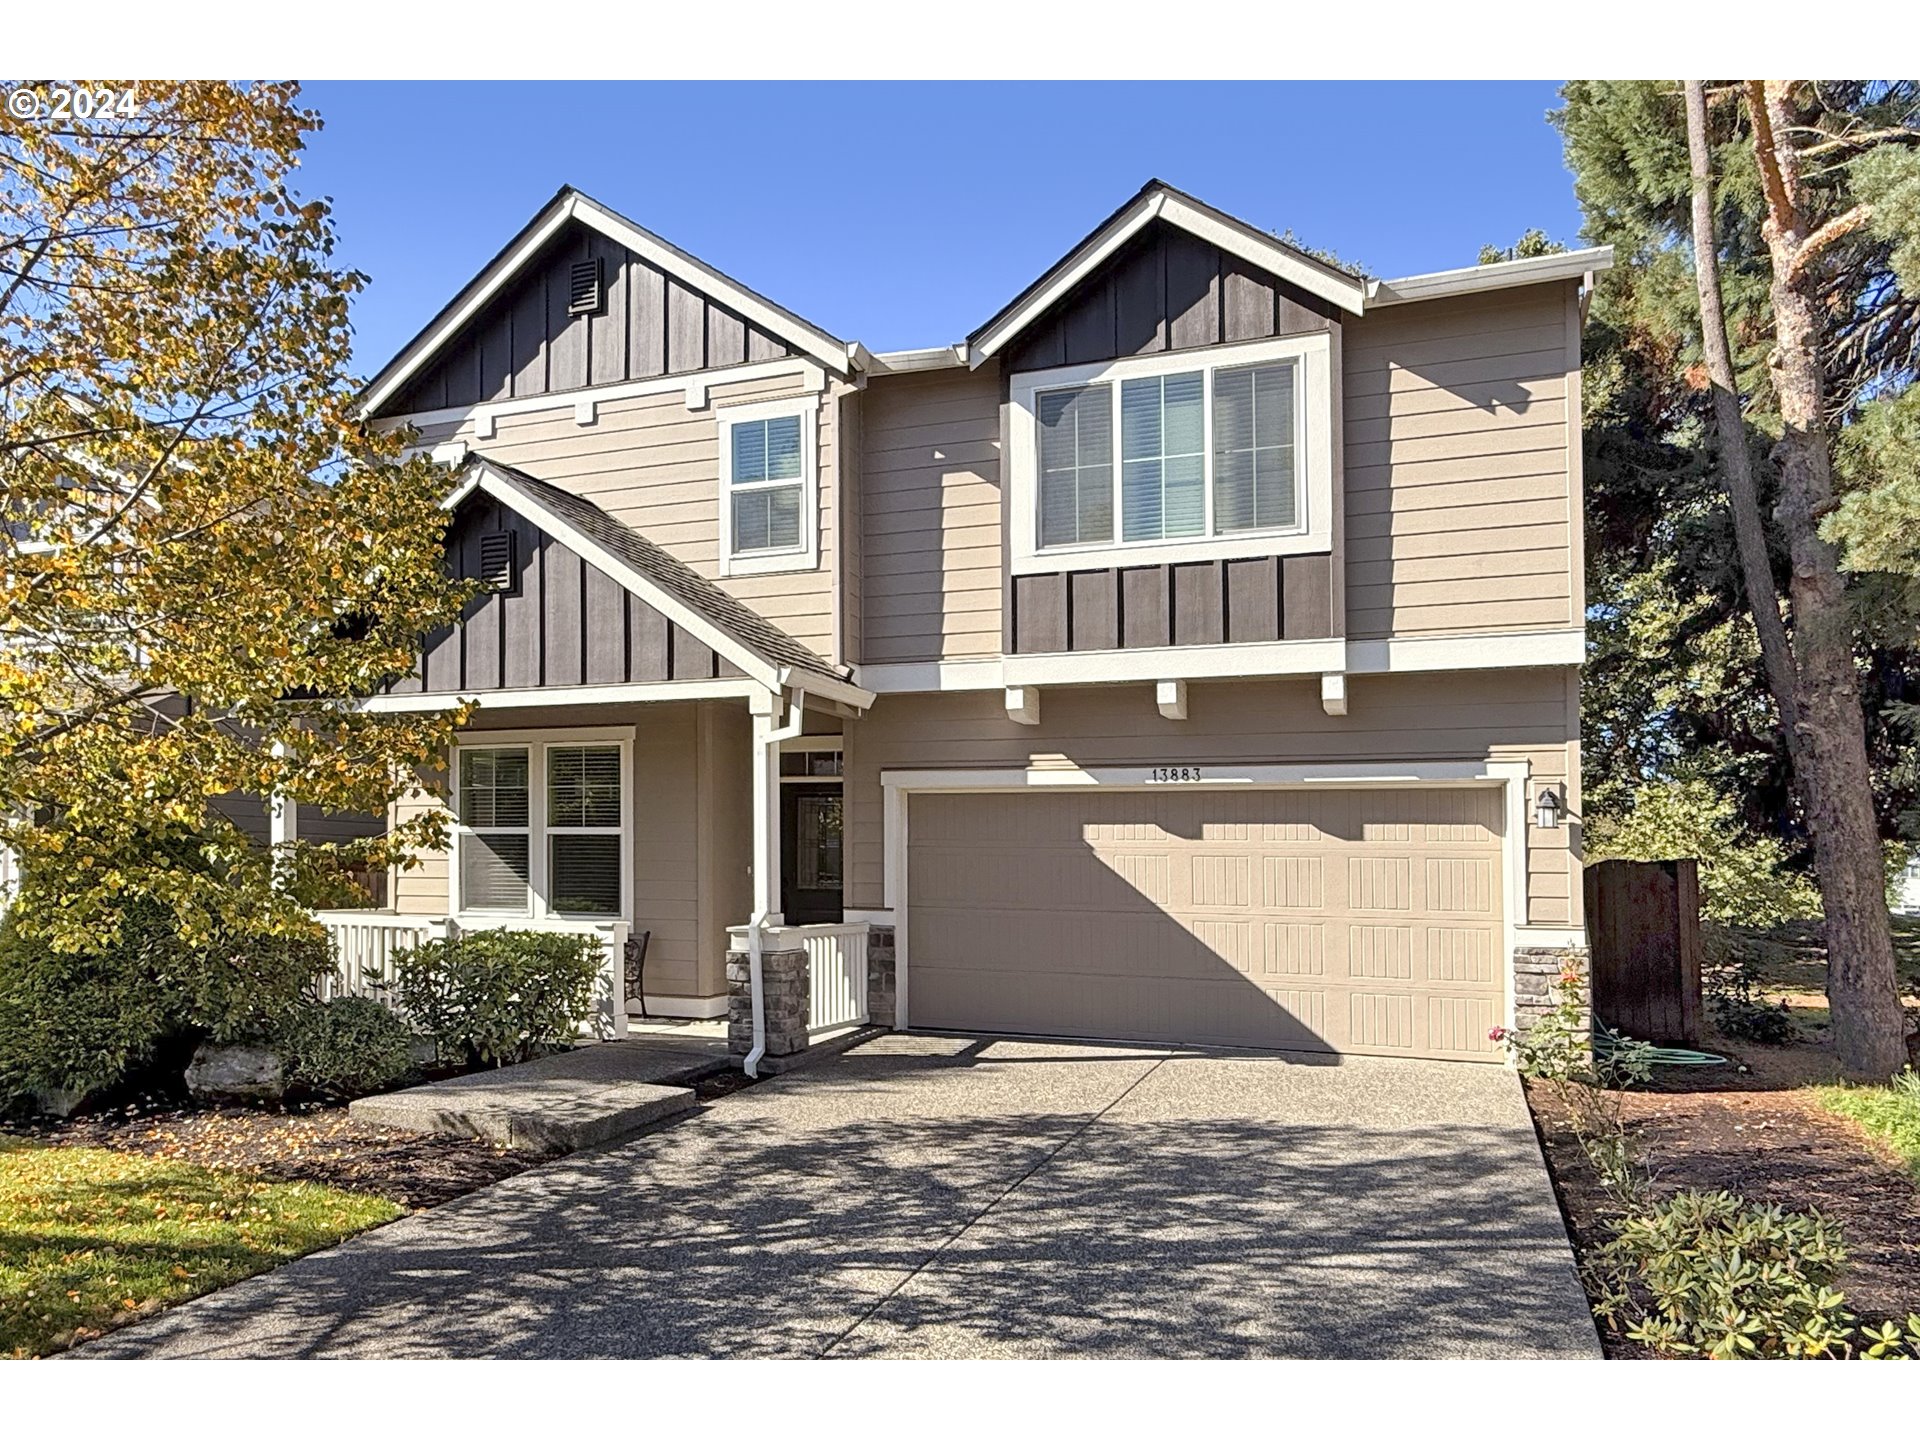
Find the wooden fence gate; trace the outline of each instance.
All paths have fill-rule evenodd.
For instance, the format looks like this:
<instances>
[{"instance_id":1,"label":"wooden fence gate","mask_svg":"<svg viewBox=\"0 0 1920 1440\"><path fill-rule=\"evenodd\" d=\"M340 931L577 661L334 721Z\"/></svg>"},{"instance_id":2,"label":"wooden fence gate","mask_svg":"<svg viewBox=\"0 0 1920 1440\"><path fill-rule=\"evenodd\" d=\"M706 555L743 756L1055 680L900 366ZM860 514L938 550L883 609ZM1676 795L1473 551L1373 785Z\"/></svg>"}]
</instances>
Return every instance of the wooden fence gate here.
<instances>
[{"instance_id":1,"label":"wooden fence gate","mask_svg":"<svg viewBox=\"0 0 1920 1440\"><path fill-rule=\"evenodd\" d=\"M1696 861L1685 859L1649 862L1610 860L1588 864L1584 876L1594 1011L1598 1021L1627 1036L1659 1044L1690 1047L1699 1045L1701 1016L1701 942Z\"/></svg>"}]
</instances>

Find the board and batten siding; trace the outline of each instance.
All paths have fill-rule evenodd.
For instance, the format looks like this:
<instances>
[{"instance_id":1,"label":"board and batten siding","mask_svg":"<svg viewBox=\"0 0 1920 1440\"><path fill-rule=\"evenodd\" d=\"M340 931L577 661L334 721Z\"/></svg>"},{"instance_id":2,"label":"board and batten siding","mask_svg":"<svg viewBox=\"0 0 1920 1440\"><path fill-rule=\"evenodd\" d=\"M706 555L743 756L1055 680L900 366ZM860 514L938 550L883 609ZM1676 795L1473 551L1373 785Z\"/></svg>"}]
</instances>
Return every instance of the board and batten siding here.
<instances>
[{"instance_id":1,"label":"board and batten siding","mask_svg":"<svg viewBox=\"0 0 1920 1440\"><path fill-rule=\"evenodd\" d=\"M560 740L569 725L634 726L633 771L628 787L633 807L633 911L627 918L633 933L652 932L644 975L647 994L684 998L723 994L726 927L746 920L750 897L746 876L750 855L750 729L744 707L709 701L642 705L516 709L509 712L480 711L466 734L479 741L487 730L552 732ZM396 870L390 890L397 913L443 917L453 908L448 853L439 851L418 854L415 867ZM420 794L395 806L395 822L446 804L436 795Z\"/></svg>"},{"instance_id":2,"label":"board and batten siding","mask_svg":"<svg viewBox=\"0 0 1920 1440\"><path fill-rule=\"evenodd\" d=\"M696 289L682 283L586 225L575 222L550 241L518 280L486 307L381 413L398 415L713 369L786 357L791 348ZM604 293L603 307L591 314L569 314L571 268L576 262L597 260Z\"/></svg>"},{"instance_id":3,"label":"board and batten siding","mask_svg":"<svg viewBox=\"0 0 1920 1440\"><path fill-rule=\"evenodd\" d=\"M464 421L423 428L419 442L427 447L466 437L474 451L591 500L824 657L835 661L834 579L839 540L838 438L831 392L820 396L817 410L819 565L811 570L726 578L719 575L719 421L728 406L796 395L796 376L775 376L714 385L706 409L689 411L682 391L601 402L594 425L578 425L570 406L497 416L493 438L474 441Z\"/></svg>"},{"instance_id":4,"label":"board and batten siding","mask_svg":"<svg viewBox=\"0 0 1920 1440\"><path fill-rule=\"evenodd\" d=\"M1317 679L1300 677L1191 684L1187 720L1169 721L1158 714L1150 684L1048 689L1035 727L1010 721L1000 691L883 695L866 718L848 727L845 793L848 857L846 904L854 910L883 907L883 771L898 769L1022 768L1032 765L1289 764L1293 763L1523 759L1531 763L1531 781L1564 785L1573 814L1579 814L1578 682L1571 670L1520 669L1446 674L1356 676L1349 680L1349 714L1329 717L1320 703ZM1527 912L1531 924L1563 927L1581 923L1573 854L1578 830L1530 831Z\"/></svg>"},{"instance_id":5,"label":"board and batten siding","mask_svg":"<svg viewBox=\"0 0 1920 1440\"><path fill-rule=\"evenodd\" d=\"M861 659L865 663L997 657L1002 649L1001 385L997 367L990 363L976 371L946 370L875 378L861 395L862 495L858 514Z\"/></svg>"},{"instance_id":6,"label":"board and batten siding","mask_svg":"<svg viewBox=\"0 0 1920 1440\"><path fill-rule=\"evenodd\" d=\"M1577 288L1570 283L1390 307L1347 322L1344 348L1345 552L1348 634L1352 638L1569 628L1582 619L1579 465L1579 336Z\"/></svg>"}]
</instances>

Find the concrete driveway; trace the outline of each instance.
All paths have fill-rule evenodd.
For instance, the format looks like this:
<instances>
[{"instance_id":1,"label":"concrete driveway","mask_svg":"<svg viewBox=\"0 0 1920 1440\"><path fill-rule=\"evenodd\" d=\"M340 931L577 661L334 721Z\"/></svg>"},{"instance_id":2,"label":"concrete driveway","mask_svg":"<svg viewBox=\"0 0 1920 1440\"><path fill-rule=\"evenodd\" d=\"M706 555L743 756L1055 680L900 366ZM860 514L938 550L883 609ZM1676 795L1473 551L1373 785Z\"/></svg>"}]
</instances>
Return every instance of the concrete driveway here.
<instances>
[{"instance_id":1,"label":"concrete driveway","mask_svg":"<svg viewBox=\"0 0 1920 1440\"><path fill-rule=\"evenodd\" d=\"M1335 1063L1209 1052L918 1036L884 1038L804 1071L740 1092L631 1142L554 1162L92 1343L79 1356L1353 1356L1598 1356L1599 1348L1517 1080L1499 1067L1356 1059Z\"/></svg>"}]
</instances>

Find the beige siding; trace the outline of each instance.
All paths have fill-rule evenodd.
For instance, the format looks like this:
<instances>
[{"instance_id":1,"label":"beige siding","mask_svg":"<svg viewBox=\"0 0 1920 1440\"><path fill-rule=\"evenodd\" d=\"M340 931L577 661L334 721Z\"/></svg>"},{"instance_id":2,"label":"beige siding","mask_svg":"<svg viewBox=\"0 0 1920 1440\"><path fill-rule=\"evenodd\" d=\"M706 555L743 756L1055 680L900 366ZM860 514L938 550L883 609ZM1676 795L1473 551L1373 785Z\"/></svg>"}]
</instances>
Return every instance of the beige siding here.
<instances>
[{"instance_id":1,"label":"beige siding","mask_svg":"<svg viewBox=\"0 0 1920 1440\"><path fill-rule=\"evenodd\" d=\"M633 931L652 931L645 976L647 993L668 996L708 996L724 991L725 926L746 919L749 731L743 705L683 703L567 709L480 711L472 731L562 731L570 725L633 726ZM406 914L446 915L449 905L448 856L438 852L421 856L418 867L399 872L393 889L395 909ZM402 812L441 802L429 798L401 806Z\"/></svg>"},{"instance_id":2,"label":"beige siding","mask_svg":"<svg viewBox=\"0 0 1920 1440\"><path fill-rule=\"evenodd\" d=\"M999 691L882 696L868 717L848 727L849 908L874 909L883 906L881 773L886 769L999 768L1065 760L1081 766L1199 763L1285 763L1337 761L1526 759L1534 780L1570 784L1578 777L1577 692L1564 670L1512 670L1495 672L1351 677L1349 714L1332 718L1320 705L1317 677L1195 684L1189 690L1189 720L1174 723L1159 717L1150 685L1045 689L1037 727L1008 721ZM1528 915L1531 923L1558 926L1580 923L1569 859L1570 828L1530 836Z\"/></svg>"},{"instance_id":3,"label":"beige siding","mask_svg":"<svg viewBox=\"0 0 1920 1440\"><path fill-rule=\"evenodd\" d=\"M834 644L833 579L839 542L836 408L825 395L818 411L820 565L815 570L725 579L719 577L719 419L728 405L776 398L797 392L794 376L713 385L707 410L688 411L683 390L602 403L593 426L577 425L571 404L498 418L493 439L471 440L471 430L442 427L421 435L427 445L466 435L473 450L594 501L829 659Z\"/></svg>"},{"instance_id":4,"label":"beige siding","mask_svg":"<svg viewBox=\"0 0 1920 1440\"><path fill-rule=\"evenodd\" d=\"M990 364L977 372L951 370L875 379L862 397L861 611L862 661L871 663L980 657L1000 654L1002 593L999 376Z\"/></svg>"},{"instance_id":5,"label":"beige siding","mask_svg":"<svg viewBox=\"0 0 1920 1440\"><path fill-rule=\"evenodd\" d=\"M1578 336L1573 287L1542 285L1499 294L1393 307L1347 323L1345 339L1345 496L1348 635L1355 637L1562 628L1579 623L1578 524Z\"/></svg>"}]
</instances>

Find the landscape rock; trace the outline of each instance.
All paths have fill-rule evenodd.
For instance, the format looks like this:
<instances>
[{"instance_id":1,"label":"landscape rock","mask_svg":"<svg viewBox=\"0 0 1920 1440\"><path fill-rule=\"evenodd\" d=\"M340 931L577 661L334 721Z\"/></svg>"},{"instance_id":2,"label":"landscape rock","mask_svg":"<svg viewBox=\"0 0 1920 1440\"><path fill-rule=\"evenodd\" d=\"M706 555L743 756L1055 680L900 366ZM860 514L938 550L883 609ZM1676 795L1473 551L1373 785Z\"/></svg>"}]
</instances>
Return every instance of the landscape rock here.
<instances>
[{"instance_id":1,"label":"landscape rock","mask_svg":"<svg viewBox=\"0 0 1920 1440\"><path fill-rule=\"evenodd\" d=\"M188 1090L198 1098L279 1100L287 1089L286 1061L276 1052L263 1046L202 1044L196 1051L185 1075Z\"/></svg>"}]
</instances>

